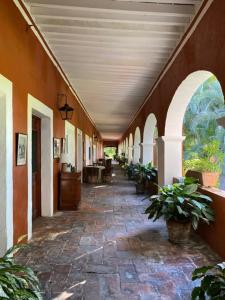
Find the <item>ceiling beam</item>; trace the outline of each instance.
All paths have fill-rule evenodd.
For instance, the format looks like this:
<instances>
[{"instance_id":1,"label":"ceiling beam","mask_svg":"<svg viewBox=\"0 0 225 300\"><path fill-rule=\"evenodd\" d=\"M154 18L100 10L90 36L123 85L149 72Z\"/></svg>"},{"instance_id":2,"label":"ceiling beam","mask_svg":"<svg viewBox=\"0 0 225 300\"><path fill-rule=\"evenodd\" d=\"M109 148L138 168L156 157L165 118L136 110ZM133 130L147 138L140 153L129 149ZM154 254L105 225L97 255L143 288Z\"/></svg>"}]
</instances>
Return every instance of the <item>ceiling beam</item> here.
<instances>
[{"instance_id":1,"label":"ceiling beam","mask_svg":"<svg viewBox=\"0 0 225 300\"><path fill-rule=\"evenodd\" d=\"M169 15L167 14L176 15L184 15L189 16L193 14L194 10L193 5L183 4L185 5L174 5L162 3L163 4L155 3L146 3L142 2L138 3L131 2L127 3L123 1L99 0L75 0L77 1L71 0L51 0L51 2L48 0L30 0L24 2L28 2L34 7L42 7L51 9L56 7L59 9L66 9L71 11L78 10L83 10L92 12L99 11L106 13L109 12L122 13L126 12L127 13L147 15L152 15L156 14Z\"/></svg>"}]
</instances>

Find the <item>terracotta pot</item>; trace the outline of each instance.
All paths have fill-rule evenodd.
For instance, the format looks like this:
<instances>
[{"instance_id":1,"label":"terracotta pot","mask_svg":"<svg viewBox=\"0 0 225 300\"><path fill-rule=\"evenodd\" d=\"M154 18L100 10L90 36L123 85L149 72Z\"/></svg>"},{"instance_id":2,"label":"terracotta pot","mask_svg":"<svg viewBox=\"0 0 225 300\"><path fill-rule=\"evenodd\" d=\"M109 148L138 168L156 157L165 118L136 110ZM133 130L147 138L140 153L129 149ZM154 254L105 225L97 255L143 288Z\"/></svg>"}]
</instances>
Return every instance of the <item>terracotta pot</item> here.
<instances>
[{"instance_id":1,"label":"terracotta pot","mask_svg":"<svg viewBox=\"0 0 225 300\"><path fill-rule=\"evenodd\" d=\"M208 187L216 187L219 179L220 173L218 172L203 172L202 175L202 185Z\"/></svg>"},{"instance_id":2,"label":"terracotta pot","mask_svg":"<svg viewBox=\"0 0 225 300\"><path fill-rule=\"evenodd\" d=\"M216 187L219 179L220 173L218 172L202 172L189 170L186 174L186 176L190 177L194 177L194 178L198 179L199 183L203 186L210 187Z\"/></svg>"},{"instance_id":3,"label":"terracotta pot","mask_svg":"<svg viewBox=\"0 0 225 300\"><path fill-rule=\"evenodd\" d=\"M167 225L169 240L170 242L178 244L184 243L188 241L190 237L191 229L191 223L189 222L179 222L171 220L169 220L168 222L167 220Z\"/></svg>"},{"instance_id":4,"label":"terracotta pot","mask_svg":"<svg viewBox=\"0 0 225 300\"><path fill-rule=\"evenodd\" d=\"M141 183L136 183L135 187L136 185L136 194L144 194L145 192L145 185Z\"/></svg>"}]
</instances>

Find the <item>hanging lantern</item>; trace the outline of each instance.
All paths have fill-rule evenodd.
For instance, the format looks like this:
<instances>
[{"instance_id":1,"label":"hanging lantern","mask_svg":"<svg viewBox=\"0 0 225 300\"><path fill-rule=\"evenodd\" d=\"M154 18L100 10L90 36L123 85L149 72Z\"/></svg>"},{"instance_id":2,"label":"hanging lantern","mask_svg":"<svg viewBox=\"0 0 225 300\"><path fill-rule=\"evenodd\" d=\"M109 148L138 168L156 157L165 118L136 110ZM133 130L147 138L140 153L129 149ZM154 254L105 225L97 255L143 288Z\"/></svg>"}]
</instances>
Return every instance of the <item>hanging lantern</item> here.
<instances>
[{"instance_id":1,"label":"hanging lantern","mask_svg":"<svg viewBox=\"0 0 225 300\"><path fill-rule=\"evenodd\" d=\"M59 109L61 116L62 120L71 120L72 118L74 109L68 105L67 100L67 96L64 94L59 94L58 97L60 97L65 98L65 102L63 106L59 107Z\"/></svg>"}]
</instances>

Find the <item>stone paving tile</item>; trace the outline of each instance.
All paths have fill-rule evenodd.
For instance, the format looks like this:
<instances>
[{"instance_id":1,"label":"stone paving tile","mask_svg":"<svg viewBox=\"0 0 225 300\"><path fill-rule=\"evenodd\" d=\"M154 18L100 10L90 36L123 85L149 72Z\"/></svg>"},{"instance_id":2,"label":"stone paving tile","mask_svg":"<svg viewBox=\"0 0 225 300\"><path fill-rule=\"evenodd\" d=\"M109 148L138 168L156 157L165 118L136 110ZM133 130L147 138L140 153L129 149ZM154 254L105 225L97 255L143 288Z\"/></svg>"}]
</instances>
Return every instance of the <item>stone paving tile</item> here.
<instances>
[{"instance_id":1,"label":"stone paving tile","mask_svg":"<svg viewBox=\"0 0 225 300\"><path fill-rule=\"evenodd\" d=\"M191 274L196 266L219 262L220 258L208 248L198 236L194 235L186 245L174 245L168 242L168 237L165 223L161 220L154 223L148 220L143 213L147 204L146 200L142 202L143 196L135 195L134 183L127 180L119 169L115 167L116 174L111 184L103 185L83 185L82 192L82 201L79 211L73 212L57 212L53 218L39 218L34 223L34 232L30 247L21 251L17 256L17 260L34 268L40 279L44 300L172 300L186 300L191 299L190 294L194 285L191 280Z\"/></svg>"}]
</instances>

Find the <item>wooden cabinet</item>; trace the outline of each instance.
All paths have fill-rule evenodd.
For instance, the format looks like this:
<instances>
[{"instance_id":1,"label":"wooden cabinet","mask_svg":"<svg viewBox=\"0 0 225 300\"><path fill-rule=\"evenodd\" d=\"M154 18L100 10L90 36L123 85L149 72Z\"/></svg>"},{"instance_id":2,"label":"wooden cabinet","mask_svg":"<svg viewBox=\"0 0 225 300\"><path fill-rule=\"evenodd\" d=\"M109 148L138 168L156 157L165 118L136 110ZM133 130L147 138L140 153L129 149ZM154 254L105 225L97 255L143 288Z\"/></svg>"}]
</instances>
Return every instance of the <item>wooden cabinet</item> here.
<instances>
[{"instance_id":1,"label":"wooden cabinet","mask_svg":"<svg viewBox=\"0 0 225 300\"><path fill-rule=\"evenodd\" d=\"M80 172L76 173L71 173L61 172L60 175L60 189L59 206L59 210L77 210L80 202L81 200L81 174Z\"/></svg>"}]
</instances>

